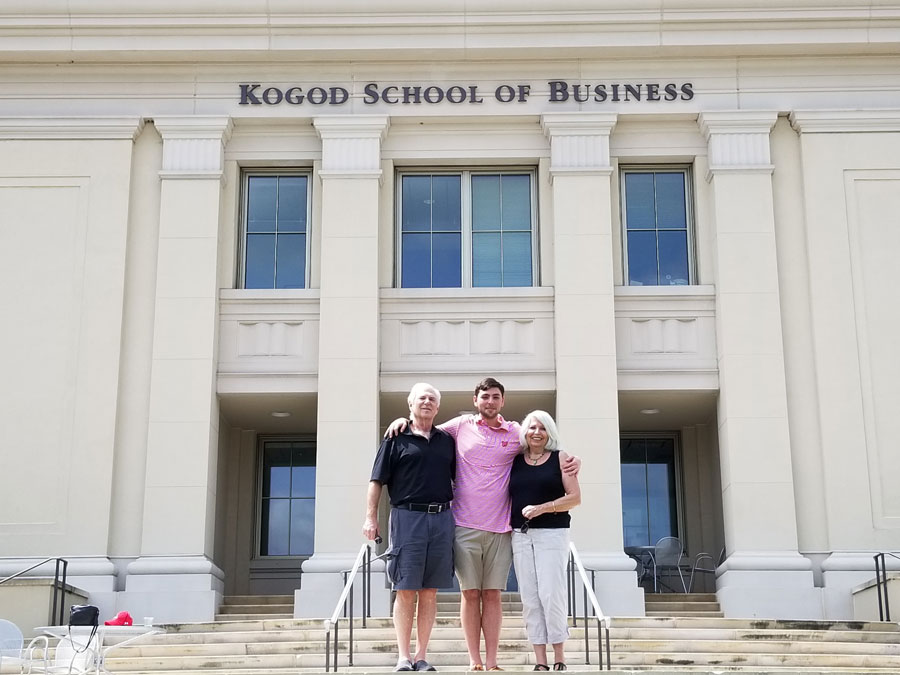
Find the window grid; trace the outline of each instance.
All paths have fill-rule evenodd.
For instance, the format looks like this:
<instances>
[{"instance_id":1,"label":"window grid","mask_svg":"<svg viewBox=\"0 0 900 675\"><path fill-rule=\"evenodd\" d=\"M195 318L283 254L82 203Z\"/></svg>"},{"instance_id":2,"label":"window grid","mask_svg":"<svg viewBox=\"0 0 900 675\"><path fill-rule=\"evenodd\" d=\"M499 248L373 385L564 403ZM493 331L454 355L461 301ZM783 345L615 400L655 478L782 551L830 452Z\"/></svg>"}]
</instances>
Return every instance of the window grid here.
<instances>
[{"instance_id":1,"label":"window grid","mask_svg":"<svg viewBox=\"0 0 900 675\"><path fill-rule=\"evenodd\" d=\"M260 440L258 483L258 539L257 552L260 557L286 557L307 556L313 553L314 542L316 451L315 442L294 438L271 437Z\"/></svg>"},{"instance_id":2,"label":"window grid","mask_svg":"<svg viewBox=\"0 0 900 675\"><path fill-rule=\"evenodd\" d=\"M532 169L492 169L450 171L442 170L404 171L398 174L396 202L397 206L397 225L396 232L397 266L394 283L401 288L429 288L448 287L461 288L482 287L533 286L537 284L537 207L535 173ZM449 177L459 177L459 206L460 220L459 229L451 231L461 237L459 248L459 279L453 284L434 284L434 268L437 247L431 246L429 252L429 285L416 284L404 263L406 255L409 251L407 223L404 211L405 189L408 178L421 178ZM475 205L473 199L473 180L498 178L501 188L498 205L501 218L498 227L493 229L475 229ZM523 221L526 227L514 228L504 227L503 214L504 205L502 187L503 181L521 176L527 180L527 218ZM474 267L476 252L473 241L482 234L499 234L499 262L496 267L500 283L477 283L477 272ZM515 280L516 275L505 270L510 247L506 240L508 234L526 234L528 249L526 279ZM450 231L437 231L446 235Z\"/></svg>"},{"instance_id":3,"label":"window grid","mask_svg":"<svg viewBox=\"0 0 900 675\"><path fill-rule=\"evenodd\" d=\"M309 252L309 227L311 202L309 172L300 170L255 170L244 172L242 183L242 194L239 283L241 288L308 288ZM260 200L260 181L272 181L276 189L271 208L273 212L272 225L267 230L251 217L251 210ZM294 219L288 219L282 212L282 206L288 201L283 193L287 190L284 182L302 178L293 196L302 202L300 209L294 209ZM265 251L255 244L265 243L265 237L271 237L271 242ZM299 223L298 227L283 226L285 221ZM290 250L290 243L295 250Z\"/></svg>"},{"instance_id":4,"label":"window grid","mask_svg":"<svg viewBox=\"0 0 900 675\"><path fill-rule=\"evenodd\" d=\"M695 283L691 170L689 166L677 165L653 165L637 167L623 167L620 172L620 189L622 232L623 264L626 285L687 285ZM679 176L683 198L678 201L681 210L676 214L684 224L674 228L666 217L672 214L660 214L659 177ZM649 178L652 183L652 204L653 224L648 227L644 222L629 222L629 212L633 210L639 211L644 204L634 204L636 195L629 199L629 183L635 184L634 177ZM667 241L669 249L679 247L684 250L673 256L670 249L661 255L661 241ZM652 248L653 256L649 266L653 271L652 279L647 277L647 251ZM671 264L677 260L680 264L680 269L676 271ZM664 270L663 257L668 257L669 266ZM652 236L652 244L647 245Z\"/></svg>"}]
</instances>

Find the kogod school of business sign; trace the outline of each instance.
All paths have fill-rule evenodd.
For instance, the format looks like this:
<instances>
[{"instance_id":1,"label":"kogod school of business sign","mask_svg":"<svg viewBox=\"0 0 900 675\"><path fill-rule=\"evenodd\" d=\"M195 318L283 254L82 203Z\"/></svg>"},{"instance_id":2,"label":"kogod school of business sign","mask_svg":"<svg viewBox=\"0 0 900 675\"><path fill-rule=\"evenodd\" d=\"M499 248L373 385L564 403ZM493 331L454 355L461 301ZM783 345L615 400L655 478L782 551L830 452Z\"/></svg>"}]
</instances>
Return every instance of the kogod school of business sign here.
<instances>
[{"instance_id":1,"label":"kogod school of business sign","mask_svg":"<svg viewBox=\"0 0 900 675\"><path fill-rule=\"evenodd\" d=\"M532 94L532 84L500 84L491 91L482 91L477 84L442 86L431 84L401 85L392 84L384 86L371 82L363 85L361 94L357 94L365 105L383 104L394 105L481 104L488 98L501 103L526 103ZM597 83L572 83L561 80L547 81L546 97L549 103L562 103L655 102L688 101L694 98L693 84L689 82ZM240 85L240 105L320 105L339 106L349 101L352 93L344 86L279 86L247 83Z\"/></svg>"}]
</instances>

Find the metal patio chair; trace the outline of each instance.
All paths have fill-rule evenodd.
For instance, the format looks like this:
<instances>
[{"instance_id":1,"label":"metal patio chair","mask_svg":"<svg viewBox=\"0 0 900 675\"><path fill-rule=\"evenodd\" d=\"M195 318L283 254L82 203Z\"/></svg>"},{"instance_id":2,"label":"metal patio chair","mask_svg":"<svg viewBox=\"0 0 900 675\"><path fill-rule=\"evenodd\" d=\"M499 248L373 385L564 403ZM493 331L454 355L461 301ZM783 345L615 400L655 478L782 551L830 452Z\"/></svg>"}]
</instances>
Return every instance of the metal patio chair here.
<instances>
[{"instance_id":1,"label":"metal patio chair","mask_svg":"<svg viewBox=\"0 0 900 675\"><path fill-rule=\"evenodd\" d=\"M725 561L726 555L725 546L721 550L717 560L713 558L712 554L703 552L697 554L692 565L688 587L688 592L693 592L694 579L697 573L710 574L716 574L717 568Z\"/></svg>"},{"instance_id":2,"label":"metal patio chair","mask_svg":"<svg viewBox=\"0 0 900 675\"><path fill-rule=\"evenodd\" d=\"M24 675L34 672L49 672L47 657L49 644L47 636L39 636L32 639L26 646L22 632L17 625L10 621L0 618L0 671L10 665L18 668L20 673Z\"/></svg>"},{"instance_id":3,"label":"metal patio chair","mask_svg":"<svg viewBox=\"0 0 900 675\"><path fill-rule=\"evenodd\" d=\"M678 573L684 592L687 593L687 586L684 575L685 569L681 568L684 558L684 550L682 542L677 537L664 537L659 540L654 548L653 555L654 592L659 592L659 585L665 586L674 592L678 592L662 583L661 576L666 573Z\"/></svg>"}]
</instances>

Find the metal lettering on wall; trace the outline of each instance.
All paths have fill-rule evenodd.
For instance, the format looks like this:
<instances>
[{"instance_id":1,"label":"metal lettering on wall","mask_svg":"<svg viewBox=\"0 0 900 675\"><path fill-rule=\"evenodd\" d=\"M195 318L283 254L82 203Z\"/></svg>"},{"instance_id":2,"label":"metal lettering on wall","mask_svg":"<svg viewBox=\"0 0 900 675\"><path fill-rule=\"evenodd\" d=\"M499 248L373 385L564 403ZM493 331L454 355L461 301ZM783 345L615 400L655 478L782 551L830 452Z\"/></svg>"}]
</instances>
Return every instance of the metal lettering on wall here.
<instances>
[{"instance_id":1,"label":"metal lettering on wall","mask_svg":"<svg viewBox=\"0 0 900 675\"><path fill-rule=\"evenodd\" d=\"M443 87L436 85L393 85L381 86L377 83L367 83L357 95L342 86L273 86L257 83L239 84L241 105L322 105L337 106L347 103L352 97L359 97L365 105L384 104L390 105L481 104L488 98L501 103L526 104L533 93L531 84L502 84L482 91L477 84L455 85ZM539 93L550 103L569 103L654 102L691 101L695 94L692 83L659 82L625 83L573 83L561 80L547 81L547 89Z\"/></svg>"}]
</instances>

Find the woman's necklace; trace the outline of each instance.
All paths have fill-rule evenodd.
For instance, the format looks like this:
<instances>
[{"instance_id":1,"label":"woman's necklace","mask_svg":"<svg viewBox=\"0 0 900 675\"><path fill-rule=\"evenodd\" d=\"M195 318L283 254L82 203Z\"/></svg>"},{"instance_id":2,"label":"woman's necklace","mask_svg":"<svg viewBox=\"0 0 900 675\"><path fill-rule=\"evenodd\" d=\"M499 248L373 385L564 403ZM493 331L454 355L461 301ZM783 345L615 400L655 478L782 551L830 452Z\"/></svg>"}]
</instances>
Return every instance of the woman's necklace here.
<instances>
[{"instance_id":1,"label":"woman's necklace","mask_svg":"<svg viewBox=\"0 0 900 675\"><path fill-rule=\"evenodd\" d=\"M529 451L528 458L530 462L531 460L532 465L537 465L541 458L546 454L546 450L543 450L537 457L533 457Z\"/></svg>"}]
</instances>

